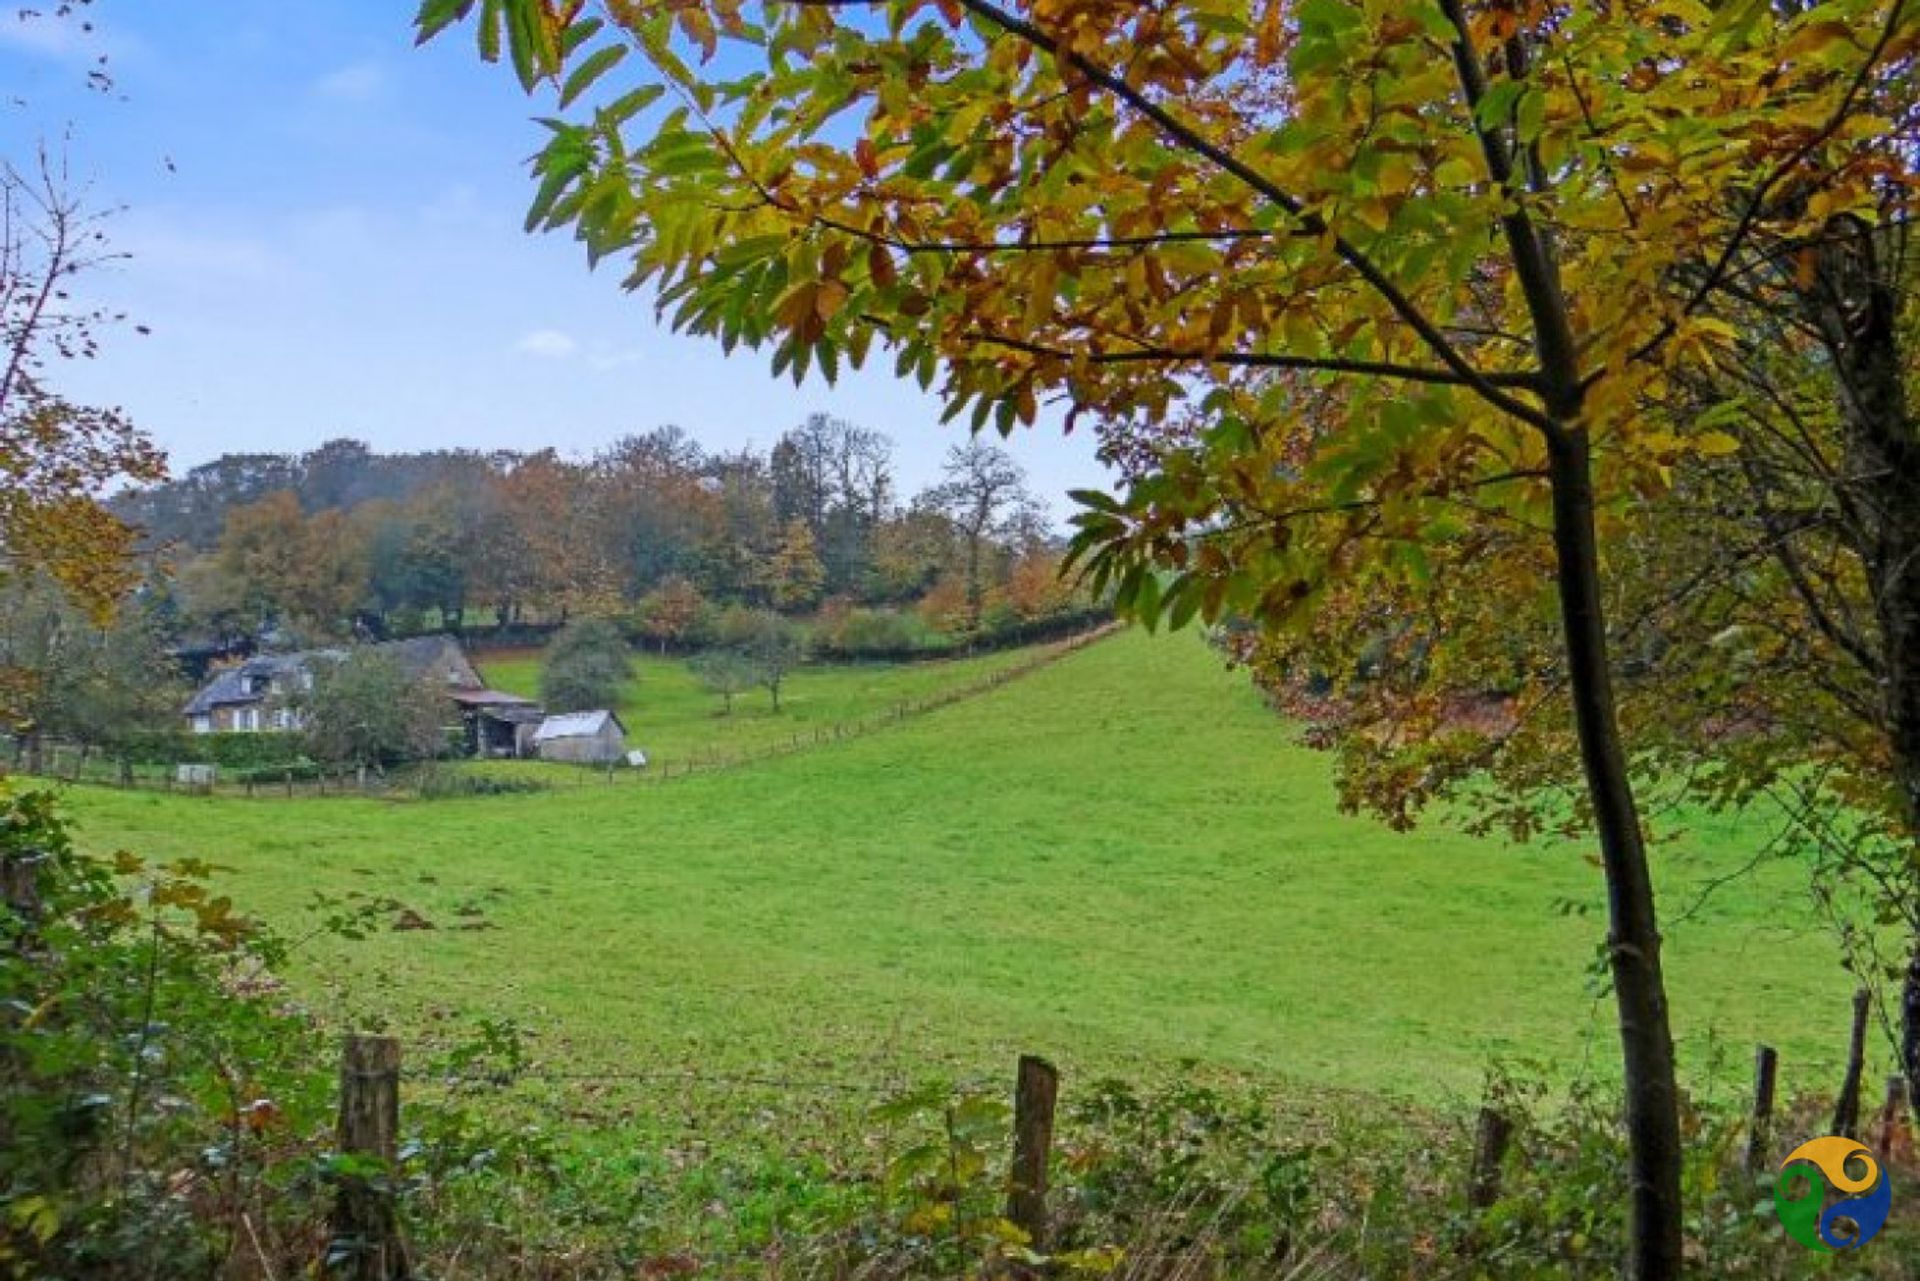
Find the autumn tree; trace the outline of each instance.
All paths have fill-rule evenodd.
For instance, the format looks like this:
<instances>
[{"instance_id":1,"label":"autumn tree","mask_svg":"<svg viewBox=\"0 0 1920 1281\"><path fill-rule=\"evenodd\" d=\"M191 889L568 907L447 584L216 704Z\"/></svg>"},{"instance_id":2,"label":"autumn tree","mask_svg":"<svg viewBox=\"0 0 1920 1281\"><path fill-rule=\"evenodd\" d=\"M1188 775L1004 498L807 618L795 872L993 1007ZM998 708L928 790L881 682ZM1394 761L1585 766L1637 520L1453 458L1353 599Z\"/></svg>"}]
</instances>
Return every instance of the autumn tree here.
<instances>
[{"instance_id":1,"label":"autumn tree","mask_svg":"<svg viewBox=\"0 0 1920 1281\"><path fill-rule=\"evenodd\" d=\"M588 469L566 461L550 450L518 460L498 484L504 535L522 552L526 573L523 602L564 620L575 614L611 613L618 600L619 573L609 554L600 519L604 509L594 501Z\"/></svg>"},{"instance_id":2,"label":"autumn tree","mask_svg":"<svg viewBox=\"0 0 1920 1281\"><path fill-rule=\"evenodd\" d=\"M591 492L587 500L600 514L601 535L607 542L607 559L621 571L621 590L636 598L671 576L684 575L697 567L703 549L722 536L725 522L724 501L706 485L706 458L699 445L678 428L670 426L620 440L593 459Z\"/></svg>"},{"instance_id":3,"label":"autumn tree","mask_svg":"<svg viewBox=\"0 0 1920 1281\"><path fill-rule=\"evenodd\" d=\"M1460 565L1461 509L1494 512L1510 532L1445 581L1450 594L1558 612L1559 692L1542 707L1572 723L1607 884L1610 962L1625 1071L1634 1277L1665 1280L1681 1273L1680 1146L1673 1053L1651 873L1615 707L1600 550L1616 511L1664 496L1674 455L1697 447L1689 426L1641 417L1668 379L1726 346L1726 326L1703 311L1755 235L1805 235L1871 201L1856 168L1887 124L1867 109L1861 85L1909 65L1920 23L1901 1L1567 9L1531 4L1115 3L1110 0L905 0L884 6L768 2L747 17L737 0L659 7L507 0L479 11L483 52L509 50L521 81L594 109L551 125L529 223L574 229L594 256L621 255L678 327L773 349L776 370L832 375L882 347L978 427L1033 423L1048 396L1105 425L1153 424L1189 398L1204 406L1206 429L1164 452L1118 497L1088 495L1077 553L1123 609L1148 618L1244 614L1274 632L1309 621L1328 592L1372 581L1393 588ZM1332 381L1342 388L1338 424L1294 413L1294 399ZM427 0L419 18L424 39L474 11L468 0ZM637 52L658 82L615 94L606 78ZM678 105L654 115L649 104L671 88Z\"/></svg>"},{"instance_id":4,"label":"autumn tree","mask_svg":"<svg viewBox=\"0 0 1920 1281\"><path fill-rule=\"evenodd\" d=\"M256 625L276 622L320 635L338 635L345 631L349 617L365 596L367 588L367 548L365 533L336 508L306 516L294 492L282 490L229 513L217 553L218 570L228 581Z\"/></svg>"},{"instance_id":5,"label":"autumn tree","mask_svg":"<svg viewBox=\"0 0 1920 1281\"><path fill-rule=\"evenodd\" d=\"M675 576L667 579L638 602L635 613L641 635L657 641L661 654L665 655L671 645L682 643L698 628L706 614L708 604L697 588L684 577Z\"/></svg>"},{"instance_id":6,"label":"autumn tree","mask_svg":"<svg viewBox=\"0 0 1920 1281\"><path fill-rule=\"evenodd\" d=\"M163 457L120 411L74 404L58 391L59 365L96 354L103 329L119 317L79 303L81 280L110 261L103 216L78 196L63 162L42 151L30 171L0 161L0 579L49 577L102 616L131 588L136 576L130 564L136 532L101 504L101 495L119 481L146 482L164 477Z\"/></svg>"},{"instance_id":7,"label":"autumn tree","mask_svg":"<svg viewBox=\"0 0 1920 1281\"><path fill-rule=\"evenodd\" d=\"M1021 618L1030 620L1042 618L1061 612L1073 603L1073 586L1063 575L1060 557L1037 549L1020 557L1011 565L1006 590L1009 604Z\"/></svg>"},{"instance_id":8,"label":"autumn tree","mask_svg":"<svg viewBox=\"0 0 1920 1281\"><path fill-rule=\"evenodd\" d=\"M789 612L802 610L818 603L826 581L826 576L811 529L803 520L795 519L788 522L764 569L764 580L769 598L778 609Z\"/></svg>"},{"instance_id":9,"label":"autumn tree","mask_svg":"<svg viewBox=\"0 0 1920 1281\"><path fill-rule=\"evenodd\" d=\"M818 413L782 436L769 457L775 516L784 521L804 520L813 536L825 570L825 589L837 593L857 589L871 566L873 532L888 513L892 500L892 443L884 434Z\"/></svg>"}]
</instances>

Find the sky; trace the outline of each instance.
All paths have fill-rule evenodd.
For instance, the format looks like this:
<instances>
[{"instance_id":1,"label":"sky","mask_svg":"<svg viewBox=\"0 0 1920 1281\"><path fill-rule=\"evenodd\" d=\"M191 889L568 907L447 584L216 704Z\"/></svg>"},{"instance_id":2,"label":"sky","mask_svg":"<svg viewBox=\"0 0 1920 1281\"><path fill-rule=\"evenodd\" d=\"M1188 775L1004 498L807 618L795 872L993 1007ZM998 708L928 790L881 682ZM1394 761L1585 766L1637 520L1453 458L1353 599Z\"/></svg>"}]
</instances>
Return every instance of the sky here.
<instances>
[{"instance_id":1,"label":"sky","mask_svg":"<svg viewBox=\"0 0 1920 1281\"><path fill-rule=\"evenodd\" d=\"M626 434L675 423L712 450L770 446L783 430L820 411L890 434L906 493L936 481L942 454L966 437L964 424L941 426L938 400L894 376L883 353L830 388L816 375L799 388L769 373L770 352L723 354L713 340L671 334L646 297L624 293L614 261L594 273L569 237L522 232L539 111L506 69L481 63L465 30L415 50L407 0L95 0L90 35L45 18L24 22L0 4L0 154L19 167L43 139L59 144L94 205L118 209L108 226L115 250L127 255L91 282L100 299L128 315L95 361L61 370L58 386L74 400L121 406L168 454L176 473L228 451L296 452L344 435L386 451L455 447L559 450L580 457ZM1062 436L1057 416L1006 441L1058 521L1068 513L1065 489L1103 483L1089 435ZM87 90L85 71L103 53L115 82L110 95Z\"/></svg>"}]
</instances>

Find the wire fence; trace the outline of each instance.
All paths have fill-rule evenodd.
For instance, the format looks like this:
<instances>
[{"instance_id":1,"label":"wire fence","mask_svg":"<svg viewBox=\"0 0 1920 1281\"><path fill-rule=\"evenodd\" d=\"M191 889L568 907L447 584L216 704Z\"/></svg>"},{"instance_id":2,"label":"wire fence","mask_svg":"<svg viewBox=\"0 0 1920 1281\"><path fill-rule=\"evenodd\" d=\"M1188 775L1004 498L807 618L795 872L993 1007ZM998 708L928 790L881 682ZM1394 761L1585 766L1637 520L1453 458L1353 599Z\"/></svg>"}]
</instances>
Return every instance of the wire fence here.
<instances>
[{"instance_id":1,"label":"wire fence","mask_svg":"<svg viewBox=\"0 0 1920 1281\"><path fill-rule=\"evenodd\" d=\"M471 772L456 763L433 763L395 772L318 765L260 766L230 772L199 761L128 761L90 745L47 739L0 738L7 773L59 782L192 796L267 799L346 797L417 799L603 786L661 785L699 775L727 771L878 733L919 717L992 692L1114 634L1120 624L1108 623L1038 648L1030 658L930 695L899 701L882 711L848 721L819 726L753 747L729 750L715 747L675 757L650 756L644 768L617 763L595 766L550 762L472 762L483 768ZM510 772L487 772L488 767L508 767Z\"/></svg>"}]
</instances>

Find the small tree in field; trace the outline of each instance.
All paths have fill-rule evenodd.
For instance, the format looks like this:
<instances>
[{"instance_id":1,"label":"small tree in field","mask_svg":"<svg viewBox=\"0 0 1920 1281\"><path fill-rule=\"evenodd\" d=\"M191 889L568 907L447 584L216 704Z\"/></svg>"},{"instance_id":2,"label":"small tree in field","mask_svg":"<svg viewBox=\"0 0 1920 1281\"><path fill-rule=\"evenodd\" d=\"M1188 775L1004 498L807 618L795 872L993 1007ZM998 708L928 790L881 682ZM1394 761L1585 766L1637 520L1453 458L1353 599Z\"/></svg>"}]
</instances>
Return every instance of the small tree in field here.
<instances>
[{"instance_id":1,"label":"small tree in field","mask_svg":"<svg viewBox=\"0 0 1920 1281\"><path fill-rule=\"evenodd\" d=\"M734 649L716 648L703 653L690 661L689 667L705 689L722 697L723 715L732 715L734 697L760 683L760 675L746 655Z\"/></svg>"},{"instance_id":2,"label":"small tree in field","mask_svg":"<svg viewBox=\"0 0 1920 1281\"><path fill-rule=\"evenodd\" d=\"M442 695L430 683L414 679L393 659L377 652L361 651L314 672L314 685L301 707L308 749L317 760L356 769L363 778L368 770L436 756L443 747L448 710Z\"/></svg>"},{"instance_id":3,"label":"small tree in field","mask_svg":"<svg viewBox=\"0 0 1920 1281\"><path fill-rule=\"evenodd\" d=\"M615 707L632 674L632 661L628 646L615 625L604 619L587 619L568 625L552 640L545 653L540 682L541 696L550 711L566 712Z\"/></svg>"},{"instance_id":4,"label":"small tree in field","mask_svg":"<svg viewBox=\"0 0 1920 1281\"><path fill-rule=\"evenodd\" d=\"M786 675L805 658L805 646L799 629L775 612L764 610L738 610L729 614L722 627L722 640L741 657L753 673L754 681L769 691L773 712L780 712L782 688Z\"/></svg>"}]
</instances>

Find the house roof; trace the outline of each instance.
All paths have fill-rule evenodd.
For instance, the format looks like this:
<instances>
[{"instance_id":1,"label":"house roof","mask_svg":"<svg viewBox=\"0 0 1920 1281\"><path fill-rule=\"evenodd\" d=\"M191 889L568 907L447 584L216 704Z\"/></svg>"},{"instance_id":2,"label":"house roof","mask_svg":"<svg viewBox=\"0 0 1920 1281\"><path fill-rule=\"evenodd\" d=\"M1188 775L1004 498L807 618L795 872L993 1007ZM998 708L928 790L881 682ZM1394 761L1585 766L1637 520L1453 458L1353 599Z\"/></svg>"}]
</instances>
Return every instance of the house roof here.
<instances>
[{"instance_id":1,"label":"house roof","mask_svg":"<svg viewBox=\"0 0 1920 1281\"><path fill-rule=\"evenodd\" d=\"M283 678L304 671L315 657L340 657L341 651L324 650L304 653L256 656L236 666L219 671L186 704L182 714L193 716L210 714L216 707L253 705L264 701L265 693L250 692L250 681L262 678L270 680Z\"/></svg>"},{"instance_id":2,"label":"house roof","mask_svg":"<svg viewBox=\"0 0 1920 1281\"><path fill-rule=\"evenodd\" d=\"M215 673L182 709L185 716L209 715L218 706L245 706L263 702L265 694L249 692L249 679L284 679L310 670L316 660L343 661L349 652L338 647L256 656L238 665ZM512 699L516 696L483 690L456 639L442 634L379 643L366 648L392 659L412 680L424 679L443 656L453 658L451 695L457 698L471 692L492 693L501 699Z\"/></svg>"},{"instance_id":3,"label":"house roof","mask_svg":"<svg viewBox=\"0 0 1920 1281\"><path fill-rule=\"evenodd\" d=\"M435 634L378 643L370 647L372 651L392 658L412 679L418 679L428 674L435 663L444 657L453 660L451 685L457 689L479 689L483 685L471 667L458 641L448 634Z\"/></svg>"},{"instance_id":4,"label":"house roof","mask_svg":"<svg viewBox=\"0 0 1920 1281\"><path fill-rule=\"evenodd\" d=\"M625 727L613 712L604 709L548 716L534 733L534 741L538 743L557 739L597 735L610 722L624 733Z\"/></svg>"}]
</instances>

